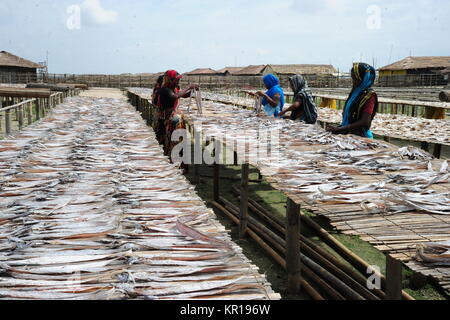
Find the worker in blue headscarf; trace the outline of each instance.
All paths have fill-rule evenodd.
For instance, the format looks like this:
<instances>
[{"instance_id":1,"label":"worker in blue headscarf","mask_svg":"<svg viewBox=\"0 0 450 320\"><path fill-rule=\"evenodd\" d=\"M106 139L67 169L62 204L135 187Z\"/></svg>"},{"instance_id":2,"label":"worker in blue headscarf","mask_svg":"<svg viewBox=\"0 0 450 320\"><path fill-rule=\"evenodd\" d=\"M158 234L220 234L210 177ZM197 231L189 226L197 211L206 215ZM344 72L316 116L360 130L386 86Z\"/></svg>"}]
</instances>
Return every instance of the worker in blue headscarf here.
<instances>
[{"instance_id":1,"label":"worker in blue headscarf","mask_svg":"<svg viewBox=\"0 0 450 320\"><path fill-rule=\"evenodd\" d=\"M269 116L279 117L279 115L283 109L285 102L285 98L283 90L280 85L280 81L274 74L269 74L265 76L264 75L263 80L264 84L267 90L266 92L260 91L256 93L258 96L262 97L262 105L266 115Z\"/></svg>"},{"instance_id":2,"label":"worker in blue headscarf","mask_svg":"<svg viewBox=\"0 0 450 320\"><path fill-rule=\"evenodd\" d=\"M373 138L373 135L370 129L373 120L378 110L378 98L376 92L372 89L376 76L375 68L365 63L354 63L351 73L353 84L353 88L346 102L343 113L343 120L341 126L337 127L329 127L327 130L337 134L353 134L368 138Z\"/></svg>"}]
</instances>

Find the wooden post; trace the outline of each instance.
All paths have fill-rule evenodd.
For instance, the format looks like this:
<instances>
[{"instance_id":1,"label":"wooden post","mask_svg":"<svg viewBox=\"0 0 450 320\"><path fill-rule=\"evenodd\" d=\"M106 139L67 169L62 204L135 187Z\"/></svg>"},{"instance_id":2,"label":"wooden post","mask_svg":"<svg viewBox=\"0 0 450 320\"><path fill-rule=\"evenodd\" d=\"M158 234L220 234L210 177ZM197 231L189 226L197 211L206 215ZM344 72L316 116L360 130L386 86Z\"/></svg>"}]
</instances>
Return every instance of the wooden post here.
<instances>
[{"instance_id":1,"label":"wooden post","mask_svg":"<svg viewBox=\"0 0 450 320\"><path fill-rule=\"evenodd\" d=\"M439 159L441 158L441 154L442 146L441 144L435 144L434 150L433 154L435 158Z\"/></svg>"},{"instance_id":2,"label":"wooden post","mask_svg":"<svg viewBox=\"0 0 450 320\"><path fill-rule=\"evenodd\" d=\"M20 131L23 127L23 119L24 121L23 112L23 105L22 105L18 108L18 123L19 129Z\"/></svg>"},{"instance_id":3,"label":"wooden post","mask_svg":"<svg viewBox=\"0 0 450 320\"><path fill-rule=\"evenodd\" d=\"M27 117L28 125L31 125L33 121L32 116L32 108L33 102L29 102L28 104L27 102ZM37 102L37 99L36 100Z\"/></svg>"},{"instance_id":4,"label":"wooden post","mask_svg":"<svg viewBox=\"0 0 450 320\"><path fill-rule=\"evenodd\" d=\"M421 149L422 149L428 152L429 150L429 143L427 142L421 142Z\"/></svg>"},{"instance_id":5,"label":"wooden post","mask_svg":"<svg viewBox=\"0 0 450 320\"><path fill-rule=\"evenodd\" d=\"M220 193L220 174L221 154L222 156L221 149L221 142L215 139L214 142L214 146L215 146L214 150L215 154L215 159L213 167L214 168L213 179L213 191L214 201L218 202L219 201Z\"/></svg>"},{"instance_id":6,"label":"wooden post","mask_svg":"<svg viewBox=\"0 0 450 320\"><path fill-rule=\"evenodd\" d=\"M202 155L202 146L201 135L199 131L195 130L195 127L194 130L194 180L197 185L200 181L200 162L201 164L203 158Z\"/></svg>"},{"instance_id":7,"label":"wooden post","mask_svg":"<svg viewBox=\"0 0 450 320\"><path fill-rule=\"evenodd\" d=\"M290 199L288 198L286 216L286 258L287 282L287 289L290 294L298 294L300 287L301 274L300 257L300 206Z\"/></svg>"},{"instance_id":8,"label":"wooden post","mask_svg":"<svg viewBox=\"0 0 450 320\"><path fill-rule=\"evenodd\" d=\"M248 204L249 192L248 188L249 172L249 163L244 163L246 164L242 164L241 177L241 199L240 214L239 235L240 239L244 238L247 231L248 221Z\"/></svg>"},{"instance_id":9,"label":"wooden post","mask_svg":"<svg viewBox=\"0 0 450 320\"><path fill-rule=\"evenodd\" d=\"M220 195L220 166L219 164L215 162L213 168L214 166L213 183L213 195L214 201L218 202Z\"/></svg>"},{"instance_id":10,"label":"wooden post","mask_svg":"<svg viewBox=\"0 0 450 320\"><path fill-rule=\"evenodd\" d=\"M402 261L392 258L389 254L386 257L386 295L385 300L402 300Z\"/></svg>"},{"instance_id":11,"label":"wooden post","mask_svg":"<svg viewBox=\"0 0 450 320\"><path fill-rule=\"evenodd\" d=\"M10 110L6 110L8 111L5 111L5 131L6 135L12 134L11 133L11 121Z\"/></svg>"},{"instance_id":12,"label":"wooden post","mask_svg":"<svg viewBox=\"0 0 450 320\"><path fill-rule=\"evenodd\" d=\"M36 102L36 121L40 119L40 114L41 110L40 112L41 102L42 100L38 98Z\"/></svg>"}]
</instances>

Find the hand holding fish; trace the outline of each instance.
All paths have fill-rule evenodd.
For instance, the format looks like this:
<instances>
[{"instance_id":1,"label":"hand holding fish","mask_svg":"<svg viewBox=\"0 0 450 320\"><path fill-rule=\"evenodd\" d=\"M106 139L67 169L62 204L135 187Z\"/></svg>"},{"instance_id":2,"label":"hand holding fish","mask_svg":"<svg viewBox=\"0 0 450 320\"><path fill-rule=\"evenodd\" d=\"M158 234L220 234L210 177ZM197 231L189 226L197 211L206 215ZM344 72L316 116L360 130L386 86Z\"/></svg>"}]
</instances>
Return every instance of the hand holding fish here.
<instances>
[{"instance_id":1,"label":"hand holding fish","mask_svg":"<svg viewBox=\"0 0 450 320\"><path fill-rule=\"evenodd\" d=\"M328 131L334 133L339 133L344 131L347 129L344 127L337 127L333 126L329 126L325 129Z\"/></svg>"},{"instance_id":2,"label":"hand holding fish","mask_svg":"<svg viewBox=\"0 0 450 320\"><path fill-rule=\"evenodd\" d=\"M193 90L198 91L199 89L199 85L195 84L190 84L188 87L189 90Z\"/></svg>"}]
</instances>

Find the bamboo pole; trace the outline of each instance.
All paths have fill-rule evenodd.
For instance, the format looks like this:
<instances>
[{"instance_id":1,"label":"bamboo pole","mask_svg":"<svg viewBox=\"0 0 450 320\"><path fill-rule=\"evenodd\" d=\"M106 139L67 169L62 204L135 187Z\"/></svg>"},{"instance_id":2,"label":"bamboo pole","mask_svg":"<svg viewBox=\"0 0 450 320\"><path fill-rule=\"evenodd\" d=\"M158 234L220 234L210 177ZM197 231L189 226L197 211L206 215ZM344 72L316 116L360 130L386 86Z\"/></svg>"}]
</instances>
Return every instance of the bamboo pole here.
<instances>
[{"instance_id":1,"label":"bamboo pole","mask_svg":"<svg viewBox=\"0 0 450 320\"><path fill-rule=\"evenodd\" d=\"M11 120L10 111L9 109L5 111L5 131L6 135L10 135L11 133Z\"/></svg>"},{"instance_id":2,"label":"bamboo pole","mask_svg":"<svg viewBox=\"0 0 450 320\"><path fill-rule=\"evenodd\" d=\"M31 125L33 121L32 116L32 109L33 101L29 101L31 102L27 103L26 107L27 111L27 119L28 125ZM36 99L35 102L37 101Z\"/></svg>"},{"instance_id":3,"label":"bamboo pole","mask_svg":"<svg viewBox=\"0 0 450 320\"><path fill-rule=\"evenodd\" d=\"M220 196L220 167L216 160L216 162L214 164L213 184L213 197L214 201L218 201Z\"/></svg>"},{"instance_id":4,"label":"bamboo pole","mask_svg":"<svg viewBox=\"0 0 450 320\"><path fill-rule=\"evenodd\" d=\"M37 99L35 107L36 107L36 121L40 120L41 117L40 116L41 110L40 112L41 107L41 103L42 99Z\"/></svg>"},{"instance_id":5,"label":"bamboo pole","mask_svg":"<svg viewBox=\"0 0 450 320\"><path fill-rule=\"evenodd\" d=\"M278 251L282 253L286 256L286 242L282 239L274 234L269 230L262 225L253 218L249 216L249 223L250 231L253 230L257 234L262 237L268 242L272 244L272 246L276 247ZM305 275L326 292L332 299L339 300L344 300L346 296L351 296L351 294L346 293L345 296L333 288L334 284L332 285L328 283L321 278L311 269L309 267L303 266L302 269ZM222 198L220 200L225 203L225 208L232 214L236 217L240 216L239 215L238 210L233 204ZM300 287L304 288L303 287L306 281L300 278ZM292 292L292 294L297 294L298 292ZM285 265L285 269L287 270L287 265Z\"/></svg>"},{"instance_id":6,"label":"bamboo pole","mask_svg":"<svg viewBox=\"0 0 450 320\"><path fill-rule=\"evenodd\" d=\"M300 235L301 246L303 251L316 261L321 263L321 265L325 266L344 281L347 279L347 284L352 284L353 280L357 282L353 287L362 295L369 299L377 299L384 298L385 295L383 291L374 288L371 292L367 289L366 290L367 279L360 273L351 268L337 259L333 255L304 236ZM252 199L249 199L249 206L251 210L282 234L285 234L285 229L281 220L271 214ZM321 259L329 260L329 263L328 263ZM236 191L235 185L232 190Z\"/></svg>"},{"instance_id":7,"label":"bamboo pole","mask_svg":"<svg viewBox=\"0 0 450 320\"><path fill-rule=\"evenodd\" d=\"M23 113L23 105L21 105L21 106L17 108L18 112L18 124L19 130L22 130L24 122Z\"/></svg>"},{"instance_id":8,"label":"bamboo pole","mask_svg":"<svg viewBox=\"0 0 450 320\"><path fill-rule=\"evenodd\" d=\"M248 199L249 191L248 187L249 169L249 163L243 163L241 169L241 200L240 213L239 238L243 239L247 230L248 218Z\"/></svg>"},{"instance_id":9,"label":"bamboo pole","mask_svg":"<svg viewBox=\"0 0 450 320\"><path fill-rule=\"evenodd\" d=\"M365 299L376 300L380 300L380 298L373 294L365 287L340 270L332 263L327 260L302 241L300 241L302 250L307 251L307 256L300 254L302 258L307 260L311 270L323 277L324 273L330 284L339 289L340 294L349 299L358 300ZM254 218L249 215L249 227L255 231L276 249L280 252L286 254L286 241L277 235ZM220 201L225 204L226 208L237 216L238 215L237 208L231 203L225 199L220 198ZM317 267L313 264L315 263L324 270L316 271ZM305 268L302 265L302 270ZM333 295L335 291L330 294Z\"/></svg>"},{"instance_id":10,"label":"bamboo pole","mask_svg":"<svg viewBox=\"0 0 450 320\"><path fill-rule=\"evenodd\" d=\"M299 237L300 233L300 206L290 199L289 198L287 203L286 218L286 260L288 280L288 292L293 293L298 292L300 289L301 269L300 264L300 241Z\"/></svg>"},{"instance_id":11,"label":"bamboo pole","mask_svg":"<svg viewBox=\"0 0 450 320\"><path fill-rule=\"evenodd\" d=\"M259 237L256 233L251 230L248 230L248 235L270 255L281 267L286 268L286 263L282 257L278 254ZM315 300L325 300L306 280L302 279L301 282L301 286L305 291L311 297ZM223 213L229 217L236 225L239 225L239 219L235 217L232 213L227 210L217 202L213 202L212 205L218 209Z\"/></svg>"},{"instance_id":12,"label":"bamboo pole","mask_svg":"<svg viewBox=\"0 0 450 320\"><path fill-rule=\"evenodd\" d=\"M433 152L433 156L438 159L440 159L441 158L441 154L442 146L441 144L435 144L434 150Z\"/></svg>"},{"instance_id":13,"label":"bamboo pole","mask_svg":"<svg viewBox=\"0 0 450 320\"><path fill-rule=\"evenodd\" d=\"M301 218L303 222L307 223L308 226L320 236L320 238L338 253L347 261L357 269L361 274L355 272L347 266L336 259L330 254L316 245L315 250L321 250L320 254L325 256L340 268L357 280L361 285L365 285L367 279L361 275L365 275L369 266L369 264L353 253L332 236L325 230L305 215L300 213ZM249 198L250 208L254 207L257 211L254 212L264 215L269 223L282 233L285 232L283 221L266 210L254 200L250 199ZM315 246L310 240L303 236L301 236L301 241L310 246ZM373 293L382 298L386 295L380 290L374 289ZM414 300L410 295L403 291L402 294L405 300ZM386 278L381 274L377 273L376 275L380 277L383 286L385 284ZM237 187L233 186L235 193Z\"/></svg>"}]
</instances>

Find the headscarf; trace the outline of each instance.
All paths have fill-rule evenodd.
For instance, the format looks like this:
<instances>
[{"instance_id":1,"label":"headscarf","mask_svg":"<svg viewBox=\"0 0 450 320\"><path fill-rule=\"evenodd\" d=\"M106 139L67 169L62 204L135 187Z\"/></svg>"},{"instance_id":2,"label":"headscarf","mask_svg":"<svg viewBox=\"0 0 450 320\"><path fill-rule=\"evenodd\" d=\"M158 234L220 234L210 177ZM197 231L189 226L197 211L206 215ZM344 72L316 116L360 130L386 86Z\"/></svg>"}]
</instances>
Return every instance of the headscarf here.
<instances>
[{"instance_id":1,"label":"headscarf","mask_svg":"<svg viewBox=\"0 0 450 320\"><path fill-rule=\"evenodd\" d=\"M289 78L292 88L294 91L294 101L301 101L304 112L304 121L309 124L313 124L316 123L318 114L317 113L317 108L314 102L314 99L306 81L302 75L296 75Z\"/></svg>"},{"instance_id":2,"label":"headscarf","mask_svg":"<svg viewBox=\"0 0 450 320\"><path fill-rule=\"evenodd\" d=\"M366 102L375 94L372 88L371 88L374 83L376 76L375 68L365 63L354 63L351 71L354 78L362 82L355 88L353 88L345 105L343 113L343 121L341 126L346 126L358 120ZM369 128L363 128L363 132L367 138L373 138L373 135ZM375 116L377 109L376 105L372 118Z\"/></svg>"},{"instance_id":3,"label":"headscarf","mask_svg":"<svg viewBox=\"0 0 450 320\"><path fill-rule=\"evenodd\" d=\"M266 86L269 90L265 93L271 98L273 98L276 94L280 94L280 98L281 106L280 111L282 111L285 103L285 99L283 89L281 88L279 79L274 75L273 74L269 74L263 77L263 81ZM263 97L262 104L263 105L267 105L268 103L267 99Z\"/></svg>"},{"instance_id":4,"label":"headscarf","mask_svg":"<svg viewBox=\"0 0 450 320\"><path fill-rule=\"evenodd\" d=\"M162 75L158 77L157 81L153 90L152 99L153 104L157 105L159 96L159 91L161 88L163 83L164 77L164 75Z\"/></svg>"},{"instance_id":5,"label":"headscarf","mask_svg":"<svg viewBox=\"0 0 450 320\"><path fill-rule=\"evenodd\" d=\"M180 80L183 76L178 73L177 71L173 70L168 70L164 75L164 77L162 87L167 87L175 90L177 87L178 80Z\"/></svg>"},{"instance_id":6,"label":"headscarf","mask_svg":"<svg viewBox=\"0 0 450 320\"><path fill-rule=\"evenodd\" d=\"M162 88L168 88L174 91L176 95L179 91L178 82L183 76L178 73L177 71L173 70L169 70L165 72L162 85ZM173 106L170 110L163 110L163 109L159 96L158 106L162 111L162 112L166 113L165 118L169 117L175 112L177 108L179 103L179 99L176 99Z\"/></svg>"}]
</instances>

